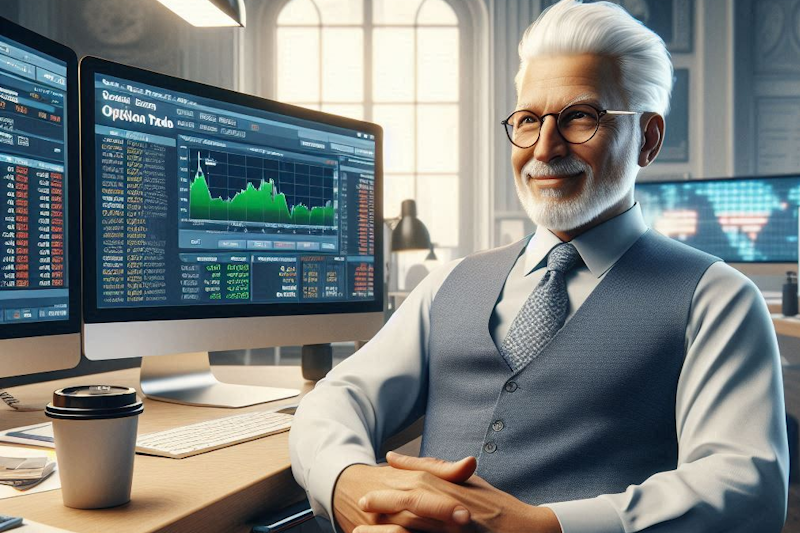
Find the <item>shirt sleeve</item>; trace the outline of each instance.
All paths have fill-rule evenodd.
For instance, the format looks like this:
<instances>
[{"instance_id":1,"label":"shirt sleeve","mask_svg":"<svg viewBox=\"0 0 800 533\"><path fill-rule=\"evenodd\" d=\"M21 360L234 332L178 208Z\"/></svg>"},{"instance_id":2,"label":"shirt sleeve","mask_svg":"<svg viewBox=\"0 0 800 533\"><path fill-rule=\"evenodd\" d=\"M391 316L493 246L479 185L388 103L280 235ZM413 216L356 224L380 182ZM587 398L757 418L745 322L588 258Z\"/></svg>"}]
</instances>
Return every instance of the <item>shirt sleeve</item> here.
<instances>
[{"instance_id":1,"label":"shirt sleeve","mask_svg":"<svg viewBox=\"0 0 800 533\"><path fill-rule=\"evenodd\" d=\"M314 514L335 524L332 503L334 485L342 471L352 464L376 464L376 454L384 440L424 415L427 398L427 350L430 323L429 314L432 301L442 283L459 261L455 260L431 273L416 287L379 332L366 345L332 369L302 400L296 412L289 437L292 472L297 482L305 488Z\"/></svg>"},{"instance_id":2,"label":"shirt sleeve","mask_svg":"<svg viewBox=\"0 0 800 533\"><path fill-rule=\"evenodd\" d=\"M709 267L695 290L686 335L687 353L677 388L676 425L679 447L678 465L675 470L657 473L638 485L630 485L624 493L603 495L590 499L548 504L558 517L564 533L631 533L645 530L649 533L674 533L708 531L780 533L784 523L787 509L789 460L782 375L776 336L767 307L759 291L750 280L726 264L719 262Z\"/></svg>"}]
</instances>

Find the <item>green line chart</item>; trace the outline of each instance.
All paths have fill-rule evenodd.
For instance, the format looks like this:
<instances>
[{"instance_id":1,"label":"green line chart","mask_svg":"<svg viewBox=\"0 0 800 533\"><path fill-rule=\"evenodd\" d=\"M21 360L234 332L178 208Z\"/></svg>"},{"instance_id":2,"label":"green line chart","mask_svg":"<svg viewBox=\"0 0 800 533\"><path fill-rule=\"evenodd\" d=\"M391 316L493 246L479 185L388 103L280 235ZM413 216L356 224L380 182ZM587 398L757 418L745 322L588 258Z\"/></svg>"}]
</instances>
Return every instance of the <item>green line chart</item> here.
<instances>
[{"instance_id":1,"label":"green line chart","mask_svg":"<svg viewBox=\"0 0 800 533\"><path fill-rule=\"evenodd\" d=\"M304 165L298 170L281 163L280 174L277 168L274 174L282 176L289 189L295 189L295 203L291 204L286 193L280 191L268 168L259 175L257 170L276 162L247 157L248 166L233 164L240 162L227 157L225 162L219 162L226 154L217 152L207 153L205 157L198 151L191 161L197 165L189 189L189 219L196 221L211 221L247 223L262 223L301 226L334 227L335 223L335 209L331 200L332 192L324 188L322 170ZM311 201L316 200L319 205L309 205L299 200L302 195ZM215 187L210 183L215 177L218 182L224 180L224 187ZM211 163L211 170L203 171L203 166ZM248 175L230 177L229 172ZM217 166L221 167L214 177L207 174L214 174ZM310 173L321 174L314 177Z\"/></svg>"}]
</instances>

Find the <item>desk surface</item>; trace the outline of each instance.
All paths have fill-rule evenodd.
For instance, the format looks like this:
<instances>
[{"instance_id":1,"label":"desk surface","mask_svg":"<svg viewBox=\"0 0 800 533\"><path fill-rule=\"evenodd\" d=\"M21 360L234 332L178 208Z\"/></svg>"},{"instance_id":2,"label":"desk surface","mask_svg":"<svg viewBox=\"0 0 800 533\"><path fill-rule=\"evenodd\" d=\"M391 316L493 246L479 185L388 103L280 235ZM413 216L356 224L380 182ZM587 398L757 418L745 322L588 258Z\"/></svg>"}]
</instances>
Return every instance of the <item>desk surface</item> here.
<instances>
[{"instance_id":1,"label":"desk surface","mask_svg":"<svg viewBox=\"0 0 800 533\"><path fill-rule=\"evenodd\" d=\"M42 523L80 533L190 531L198 533L249 532L254 518L299 500L306 495L291 476L287 432L280 434L180 460L136 455L131 502L116 508L101 510L78 510L63 507L60 490L0 500L0 514L20 516ZM139 433L147 433L228 415L271 408L278 405L298 403L299 397L239 409L227 409L186 406L144 399L145 409L139 420ZM301 389L301 396L313 388L313 383L302 380L299 367L250 366L246 367L213 367L220 381ZM71 378L8 389L24 403L44 404L51 399L52 391L66 385L105 383L138 387L138 368L97 375ZM47 419L42 412L22 413L4 410L0 414L0 429L33 424Z\"/></svg>"},{"instance_id":2,"label":"desk surface","mask_svg":"<svg viewBox=\"0 0 800 533\"><path fill-rule=\"evenodd\" d=\"M774 312L771 316L777 335L783 335L793 337L800 337L800 315L792 317L786 317L778 312Z\"/></svg>"}]
</instances>

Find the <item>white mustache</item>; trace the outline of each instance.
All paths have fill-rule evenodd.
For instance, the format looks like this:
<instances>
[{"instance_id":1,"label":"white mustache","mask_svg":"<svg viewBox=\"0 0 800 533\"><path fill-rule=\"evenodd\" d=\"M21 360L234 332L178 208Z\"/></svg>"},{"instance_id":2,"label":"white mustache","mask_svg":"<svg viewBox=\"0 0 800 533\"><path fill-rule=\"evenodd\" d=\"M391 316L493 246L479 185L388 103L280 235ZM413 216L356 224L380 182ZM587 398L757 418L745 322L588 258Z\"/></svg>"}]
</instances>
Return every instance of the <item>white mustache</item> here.
<instances>
[{"instance_id":1,"label":"white mustache","mask_svg":"<svg viewBox=\"0 0 800 533\"><path fill-rule=\"evenodd\" d=\"M555 176L571 176L582 172L590 176L592 171L590 166L585 162L571 155L552 163L548 164L532 158L524 166L520 172L523 177L530 176L534 177Z\"/></svg>"}]
</instances>

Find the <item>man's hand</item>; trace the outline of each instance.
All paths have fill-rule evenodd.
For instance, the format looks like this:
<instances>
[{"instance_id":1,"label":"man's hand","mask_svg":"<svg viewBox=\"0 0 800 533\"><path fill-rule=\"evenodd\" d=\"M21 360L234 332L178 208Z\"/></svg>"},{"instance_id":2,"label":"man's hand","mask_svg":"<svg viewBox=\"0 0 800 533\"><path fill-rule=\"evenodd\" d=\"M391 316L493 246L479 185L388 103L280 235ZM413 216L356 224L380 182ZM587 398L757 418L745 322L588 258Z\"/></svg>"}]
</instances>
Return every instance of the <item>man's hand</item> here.
<instances>
[{"instance_id":1,"label":"man's hand","mask_svg":"<svg viewBox=\"0 0 800 533\"><path fill-rule=\"evenodd\" d=\"M469 457L454 463L432 458L417 458L391 453L386 455L390 465L385 467L352 466L344 471L334 493L334 511L339 525L349 533L409 533L413 530L427 532L562 533L557 518L549 509L527 505L510 495L491 486L488 482L473 474L477 465L475 458ZM365 495L356 502L357 492L348 493L348 487ZM347 473L345 484L337 497L342 479ZM403 478L402 472L413 474L413 478ZM370 490L368 485L384 485ZM456 513L464 509L467 513ZM354 483L357 477L361 483Z\"/></svg>"},{"instance_id":2,"label":"man's hand","mask_svg":"<svg viewBox=\"0 0 800 533\"><path fill-rule=\"evenodd\" d=\"M465 506L470 512L471 521L442 529L418 529L425 531L494 532L562 533L556 515L548 508L530 506L491 485L477 475L473 475L465 482L459 481L453 474L457 469L461 475L467 472L459 468L468 465L474 471L476 460L472 456L455 463L432 458L415 458L390 452L386 457L390 467L401 470L422 471L455 483L463 483L462 487L454 484L447 494ZM426 516L426 508L422 502L435 496L430 494L418 495L412 498L397 489L369 492L359 503L361 509L367 512L382 513L391 524L404 525L394 518L401 513L409 513L419 516ZM375 525L358 527L354 533L391 533L407 529L391 529L392 526Z\"/></svg>"},{"instance_id":3,"label":"man's hand","mask_svg":"<svg viewBox=\"0 0 800 533\"><path fill-rule=\"evenodd\" d=\"M475 458L467 458L455 463L443 461L430 467L435 473L404 469L397 469L390 466L373 466L358 464L346 468L340 475L334 489L333 499L334 517L339 527L347 533L351 533L359 525L358 531L397 533L407 533L411 530L424 531L458 531L460 526L470 522L469 512L455 499L448 495L448 491L470 478L476 467ZM417 512L402 510L389 515L376 511L364 511L360 505L360 501L366 493L402 493L409 506L413 505Z\"/></svg>"}]
</instances>

